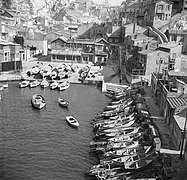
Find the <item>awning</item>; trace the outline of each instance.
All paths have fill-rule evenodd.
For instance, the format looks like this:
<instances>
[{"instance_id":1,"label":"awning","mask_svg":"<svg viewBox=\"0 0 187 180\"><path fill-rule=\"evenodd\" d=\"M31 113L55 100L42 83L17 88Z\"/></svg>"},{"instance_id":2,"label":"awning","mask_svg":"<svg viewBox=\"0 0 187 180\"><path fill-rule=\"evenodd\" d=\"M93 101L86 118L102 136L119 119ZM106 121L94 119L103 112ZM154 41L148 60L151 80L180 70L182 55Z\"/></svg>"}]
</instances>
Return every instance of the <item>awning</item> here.
<instances>
[{"instance_id":1,"label":"awning","mask_svg":"<svg viewBox=\"0 0 187 180\"><path fill-rule=\"evenodd\" d=\"M169 97L168 96L167 101L171 107L172 108L174 108L182 106L187 105L187 97Z\"/></svg>"}]
</instances>

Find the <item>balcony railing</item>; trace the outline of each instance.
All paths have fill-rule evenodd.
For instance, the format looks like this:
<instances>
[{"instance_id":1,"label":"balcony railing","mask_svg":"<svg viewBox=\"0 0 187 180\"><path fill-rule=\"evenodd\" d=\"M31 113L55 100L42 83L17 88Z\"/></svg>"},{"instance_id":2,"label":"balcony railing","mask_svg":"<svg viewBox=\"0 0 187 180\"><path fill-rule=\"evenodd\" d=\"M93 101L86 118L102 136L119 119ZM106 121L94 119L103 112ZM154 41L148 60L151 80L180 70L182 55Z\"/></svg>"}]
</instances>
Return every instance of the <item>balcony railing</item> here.
<instances>
[{"instance_id":1,"label":"balcony railing","mask_svg":"<svg viewBox=\"0 0 187 180\"><path fill-rule=\"evenodd\" d=\"M164 13L166 11L163 9L157 9L156 12L159 13Z\"/></svg>"},{"instance_id":2,"label":"balcony railing","mask_svg":"<svg viewBox=\"0 0 187 180\"><path fill-rule=\"evenodd\" d=\"M145 75L145 71L147 70L143 69L132 69L132 75Z\"/></svg>"}]
</instances>

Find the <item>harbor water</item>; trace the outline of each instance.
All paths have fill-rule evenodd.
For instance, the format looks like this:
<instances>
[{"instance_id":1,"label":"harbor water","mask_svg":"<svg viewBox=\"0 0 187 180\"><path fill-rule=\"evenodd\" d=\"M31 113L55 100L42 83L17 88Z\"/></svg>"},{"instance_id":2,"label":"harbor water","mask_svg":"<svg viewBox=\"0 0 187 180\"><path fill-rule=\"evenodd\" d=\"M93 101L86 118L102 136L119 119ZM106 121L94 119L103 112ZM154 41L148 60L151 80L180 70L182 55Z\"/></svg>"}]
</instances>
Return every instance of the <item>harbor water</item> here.
<instances>
[{"instance_id":1,"label":"harbor water","mask_svg":"<svg viewBox=\"0 0 187 180\"><path fill-rule=\"evenodd\" d=\"M89 144L93 137L92 126L92 119L102 112L102 111L109 99L95 86L71 84L70 88L64 91L52 90L48 88L44 89L40 87L32 88L27 87L22 89L18 88L18 82L10 82L8 88L1 92L0 111L0 179L7 180L85 180L90 179L83 173L91 166L97 163L95 159L89 155ZM31 105L31 98L35 93L44 95L46 102L46 107L41 110L33 109ZM79 122L80 126L77 130L68 125L65 119L66 115L73 115ZM58 101L59 96L69 100L69 109L64 109L58 105Z\"/></svg>"}]
</instances>

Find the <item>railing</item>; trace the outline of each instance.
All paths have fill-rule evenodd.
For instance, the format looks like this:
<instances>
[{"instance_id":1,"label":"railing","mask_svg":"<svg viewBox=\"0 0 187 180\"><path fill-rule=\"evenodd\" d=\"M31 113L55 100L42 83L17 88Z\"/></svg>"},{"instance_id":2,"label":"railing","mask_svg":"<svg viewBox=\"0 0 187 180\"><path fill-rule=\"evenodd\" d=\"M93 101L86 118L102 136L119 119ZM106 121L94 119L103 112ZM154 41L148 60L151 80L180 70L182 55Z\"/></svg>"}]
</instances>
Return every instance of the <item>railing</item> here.
<instances>
[{"instance_id":1,"label":"railing","mask_svg":"<svg viewBox=\"0 0 187 180\"><path fill-rule=\"evenodd\" d=\"M145 71L147 70L143 69L132 69L132 75L145 75Z\"/></svg>"}]
</instances>

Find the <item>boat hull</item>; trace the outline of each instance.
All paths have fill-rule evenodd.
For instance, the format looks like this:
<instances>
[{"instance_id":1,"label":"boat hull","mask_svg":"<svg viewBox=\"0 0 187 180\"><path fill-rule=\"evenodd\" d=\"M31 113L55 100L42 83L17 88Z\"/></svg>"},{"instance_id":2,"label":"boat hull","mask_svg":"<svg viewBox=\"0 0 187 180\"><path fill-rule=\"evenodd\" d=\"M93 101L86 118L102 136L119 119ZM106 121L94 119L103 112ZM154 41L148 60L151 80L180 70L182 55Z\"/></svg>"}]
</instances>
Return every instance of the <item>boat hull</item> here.
<instances>
[{"instance_id":1,"label":"boat hull","mask_svg":"<svg viewBox=\"0 0 187 180\"><path fill-rule=\"evenodd\" d=\"M78 128L79 126L79 124L77 120L72 116L68 116L67 115L66 120L68 123L70 125L75 128Z\"/></svg>"},{"instance_id":2,"label":"boat hull","mask_svg":"<svg viewBox=\"0 0 187 180\"><path fill-rule=\"evenodd\" d=\"M46 105L46 103L43 97L44 96L38 95L34 95L31 100L31 103L33 107L37 109L41 109L45 107ZM41 99L36 99L39 97Z\"/></svg>"},{"instance_id":3,"label":"boat hull","mask_svg":"<svg viewBox=\"0 0 187 180\"><path fill-rule=\"evenodd\" d=\"M68 108L69 102L68 101L61 98L58 99L59 103L59 104L61 107Z\"/></svg>"}]
</instances>

